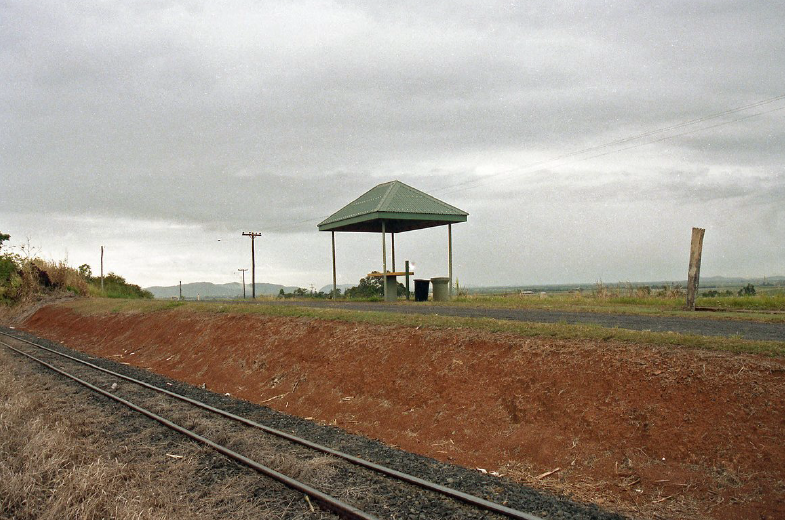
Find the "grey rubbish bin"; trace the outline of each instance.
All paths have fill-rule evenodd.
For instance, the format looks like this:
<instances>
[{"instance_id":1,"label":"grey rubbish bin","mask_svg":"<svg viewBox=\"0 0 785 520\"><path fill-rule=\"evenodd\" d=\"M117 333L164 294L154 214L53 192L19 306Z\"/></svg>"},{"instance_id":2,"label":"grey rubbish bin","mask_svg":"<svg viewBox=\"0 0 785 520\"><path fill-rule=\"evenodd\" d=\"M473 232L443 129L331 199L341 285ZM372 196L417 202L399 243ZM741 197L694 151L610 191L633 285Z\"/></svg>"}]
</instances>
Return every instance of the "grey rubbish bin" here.
<instances>
[{"instance_id":1,"label":"grey rubbish bin","mask_svg":"<svg viewBox=\"0 0 785 520\"><path fill-rule=\"evenodd\" d=\"M430 280L426 279L414 279L414 291L415 301L427 301L428 297L430 284Z\"/></svg>"},{"instance_id":2,"label":"grey rubbish bin","mask_svg":"<svg viewBox=\"0 0 785 520\"><path fill-rule=\"evenodd\" d=\"M433 286L433 301L449 301L449 287L450 279L447 277L437 277L435 278L431 278L431 282Z\"/></svg>"}]
</instances>

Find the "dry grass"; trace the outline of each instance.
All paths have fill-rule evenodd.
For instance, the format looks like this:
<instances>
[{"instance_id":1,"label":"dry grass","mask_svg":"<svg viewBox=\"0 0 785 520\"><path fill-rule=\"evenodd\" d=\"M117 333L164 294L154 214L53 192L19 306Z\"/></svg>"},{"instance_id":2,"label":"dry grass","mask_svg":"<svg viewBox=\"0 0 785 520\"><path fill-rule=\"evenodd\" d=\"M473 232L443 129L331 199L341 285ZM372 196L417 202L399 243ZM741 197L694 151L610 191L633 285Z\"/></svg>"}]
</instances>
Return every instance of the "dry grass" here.
<instances>
[{"instance_id":1,"label":"dry grass","mask_svg":"<svg viewBox=\"0 0 785 520\"><path fill-rule=\"evenodd\" d=\"M85 278L75 269L69 266L65 261L53 262L47 262L36 258L35 262L41 270L47 273L53 285L62 289L65 289L80 295L88 295L88 284Z\"/></svg>"},{"instance_id":2,"label":"dry grass","mask_svg":"<svg viewBox=\"0 0 785 520\"><path fill-rule=\"evenodd\" d=\"M36 374L5 349L0 350L0 518L27 519L117 519L252 518L299 518L312 517L306 505L281 497L278 489L259 494L259 476L241 474L216 478L205 465L205 456L212 453L192 443L178 441L173 449L170 441L163 440L158 427L130 429L118 416L74 393L73 387ZM112 435L113 428L125 429L123 436ZM166 456L174 450L182 459ZM256 487L256 497L250 495Z\"/></svg>"}]
</instances>

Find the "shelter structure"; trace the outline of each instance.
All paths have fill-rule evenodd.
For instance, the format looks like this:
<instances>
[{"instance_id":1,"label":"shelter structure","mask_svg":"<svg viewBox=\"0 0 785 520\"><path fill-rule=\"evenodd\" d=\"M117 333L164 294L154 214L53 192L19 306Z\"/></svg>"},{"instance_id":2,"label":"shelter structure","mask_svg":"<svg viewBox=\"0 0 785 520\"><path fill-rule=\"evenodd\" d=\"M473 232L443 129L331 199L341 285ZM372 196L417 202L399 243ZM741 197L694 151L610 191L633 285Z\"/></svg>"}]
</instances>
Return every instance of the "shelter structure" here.
<instances>
[{"instance_id":1,"label":"shelter structure","mask_svg":"<svg viewBox=\"0 0 785 520\"><path fill-rule=\"evenodd\" d=\"M467 222L468 213L414 188L396 180L377 185L318 224L319 231L330 231L332 239L333 283L333 298L337 292L335 240L335 232L361 232L380 233L382 237L382 275L384 279L385 300L396 299L388 294L388 278L396 277L395 268L395 234L403 232L444 225L448 226L448 273L450 288L452 288L452 223ZM387 268L387 236L388 232L391 236L392 254L392 273Z\"/></svg>"}]
</instances>

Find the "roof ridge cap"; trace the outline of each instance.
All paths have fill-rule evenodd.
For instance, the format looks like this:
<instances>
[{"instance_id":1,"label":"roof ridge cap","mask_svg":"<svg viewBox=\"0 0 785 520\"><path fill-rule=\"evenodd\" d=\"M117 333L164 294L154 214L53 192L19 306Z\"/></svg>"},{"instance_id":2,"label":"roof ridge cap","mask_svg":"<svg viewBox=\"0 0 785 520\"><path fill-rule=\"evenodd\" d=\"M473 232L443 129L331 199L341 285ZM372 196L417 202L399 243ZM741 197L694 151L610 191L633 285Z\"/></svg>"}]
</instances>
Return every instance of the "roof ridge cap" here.
<instances>
[{"instance_id":1,"label":"roof ridge cap","mask_svg":"<svg viewBox=\"0 0 785 520\"><path fill-rule=\"evenodd\" d=\"M397 191L401 181L394 180L388 182L389 186L386 192L380 201L375 210L377 212L381 211L387 201L392 198ZM384 183L378 186L382 186Z\"/></svg>"}]
</instances>

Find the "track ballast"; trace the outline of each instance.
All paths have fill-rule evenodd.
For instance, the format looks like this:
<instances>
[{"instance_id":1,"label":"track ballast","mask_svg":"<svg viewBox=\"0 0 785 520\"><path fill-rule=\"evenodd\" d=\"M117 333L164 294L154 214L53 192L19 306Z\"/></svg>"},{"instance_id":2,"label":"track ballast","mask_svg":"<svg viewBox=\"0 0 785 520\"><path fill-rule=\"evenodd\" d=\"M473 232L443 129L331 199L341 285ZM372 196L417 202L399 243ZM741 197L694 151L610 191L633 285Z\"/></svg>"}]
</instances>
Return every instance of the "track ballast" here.
<instances>
[{"instance_id":1,"label":"track ballast","mask_svg":"<svg viewBox=\"0 0 785 520\"><path fill-rule=\"evenodd\" d=\"M164 425L304 494L322 507L344 518L360 519L383 518L514 518L526 520L545 518L622 518L591 506L587 507L494 478L408 454L402 458L417 457L421 471L406 472L396 468L410 466L406 461L398 461L394 468L379 462L379 454L386 463L390 452L404 453L368 440L370 450L358 450L356 445L343 452L335 442L326 442L319 437L341 437L337 429L310 424L308 429L327 430L335 435L304 435L286 421L263 420L243 412L250 407L279 416L285 415L258 406L220 396L107 360L89 358L83 354L16 331L1 331L3 345L65 377L73 379L92 391L114 400ZM291 460L305 461L316 457L325 459L332 469L330 483L317 476L290 476L275 468L292 466ZM366 452L362 457L344 452ZM281 463L281 453L286 453L287 463ZM440 477L429 480L430 473Z\"/></svg>"}]
</instances>

